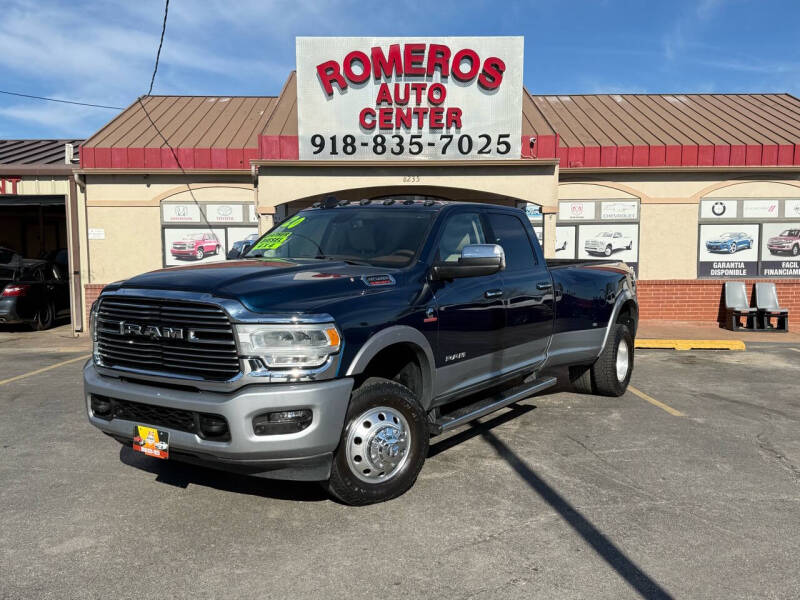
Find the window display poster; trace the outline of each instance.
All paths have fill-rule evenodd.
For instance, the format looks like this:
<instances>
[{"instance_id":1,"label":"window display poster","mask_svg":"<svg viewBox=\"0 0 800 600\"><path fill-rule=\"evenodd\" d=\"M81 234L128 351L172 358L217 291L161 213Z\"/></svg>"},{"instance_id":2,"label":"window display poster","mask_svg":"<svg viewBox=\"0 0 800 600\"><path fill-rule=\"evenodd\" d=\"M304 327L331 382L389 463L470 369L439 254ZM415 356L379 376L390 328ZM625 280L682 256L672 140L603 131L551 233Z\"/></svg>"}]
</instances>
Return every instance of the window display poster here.
<instances>
[{"instance_id":1,"label":"window display poster","mask_svg":"<svg viewBox=\"0 0 800 600\"><path fill-rule=\"evenodd\" d=\"M793 200L785 200L784 209L785 217L791 219L800 219L800 200L791 199Z\"/></svg>"},{"instance_id":2,"label":"window display poster","mask_svg":"<svg viewBox=\"0 0 800 600\"><path fill-rule=\"evenodd\" d=\"M595 202L561 202L559 205L559 220L562 221L587 220L595 220Z\"/></svg>"},{"instance_id":3,"label":"window display poster","mask_svg":"<svg viewBox=\"0 0 800 600\"><path fill-rule=\"evenodd\" d=\"M636 220L638 217L638 201L603 201L601 204L601 220Z\"/></svg>"},{"instance_id":4,"label":"window display poster","mask_svg":"<svg viewBox=\"0 0 800 600\"><path fill-rule=\"evenodd\" d=\"M226 237L224 228L210 230L206 228L173 228L165 227L163 231L164 241L164 264L169 266L216 262L226 260Z\"/></svg>"},{"instance_id":5,"label":"window display poster","mask_svg":"<svg viewBox=\"0 0 800 600\"><path fill-rule=\"evenodd\" d=\"M698 275L702 277L741 277L756 276L758 268L759 224L732 224L730 225L700 225L698 264Z\"/></svg>"},{"instance_id":6,"label":"window display poster","mask_svg":"<svg viewBox=\"0 0 800 600\"><path fill-rule=\"evenodd\" d=\"M759 265L759 275L767 277L800 277L800 220L795 222L777 223L766 223L762 225L761 258Z\"/></svg>"},{"instance_id":7,"label":"window display poster","mask_svg":"<svg viewBox=\"0 0 800 600\"><path fill-rule=\"evenodd\" d=\"M638 224L602 224L600 225L581 225L578 231L579 237L577 258L584 259L598 259L617 260L632 264L638 262Z\"/></svg>"},{"instance_id":8,"label":"window display poster","mask_svg":"<svg viewBox=\"0 0 800 600\"><path fill-rule=\"evenodd\" d=\"M234 249L240 250L247 243L251 245L259 236L257 227L229 227L227 230L227 251L229 252Z\"/></svg>"},{"instance_id":9,"label":"window display poster","mask_svg":"<svg viewBox=\"0 0 800 600\"><path fill-rule=\"evenodd\" d=\"M168 223L196 223L201 221L200 209L197 204L192 204L164 203L162 206L162 214L163 222Z\"/></svg>"},{"instance_id":10,"label":"window display poster","mask_svg":"<svg viewBox=\"0 0 800 600\"><path fill-rule=\"evenodd\" d=\"M254 223L257 222L257 217L254 204L249 204L251 205L247 205L248 215L248 222Z\"/></svg>"},{"instance_id":11,"label":"window display poster","mask_svg":"<svg viewBox=\"0 0 800 600\"><path fill-rule=\"evenodd\" d=\"M780 216L779 212L780 200L776 199L770 200L744 200L742 214L743 218L777 218Z\"/></svg>"},{"instance_id":12,"label":"window display poster","mask_svg":"<svg viewBox=\"0 0 800 600\"><path fill-rule=\"evenodd\" d=\"M528 218L531 222L541 222L543 218L541 210L541 206L537 205L538 204L527 203L525 208L526 214Z\"/></svg>"},{"instance_id":13,"label":"window display poster","mask_svg":"<svg viewBox=\"0 0 800 600\"><path fill-rule=\"evenodd\" d=\"M733 219L738 217L737 210L737 200L702 200L700 215L702 219Z\"/></svg>"},{"instance_id":14,"label":"window display poster","mask_svg":"<svg viewBox=\"0 0 800 600\"><path fill-rule=\"evenodd\" d=\"M537 239L541 247L542 245L543 248L543 227L541 226L534 226L533 229Z\"/></svg>"},{"instance_id":15,"label":"window display poster","mask_svg":"<svg viewBox=\"0 0 800 600\"><path fill-rule=\"evenodd\" d=\"M559 259L575 259L576 255L576 246L575 242L576 234L576 227L572 226L557 226L555 238L555 257Z\"/></svg>"},{"instance_id":16,"label":"window display poster","mask_svg":"<svg viewBox=\"0 0 800 600\"><path fill-rule=\"evenodd\" d=\"M203 207L209 223L238 223L243 222L243 205L237 204L208 204Z\"/></svg>"}]
</instances>

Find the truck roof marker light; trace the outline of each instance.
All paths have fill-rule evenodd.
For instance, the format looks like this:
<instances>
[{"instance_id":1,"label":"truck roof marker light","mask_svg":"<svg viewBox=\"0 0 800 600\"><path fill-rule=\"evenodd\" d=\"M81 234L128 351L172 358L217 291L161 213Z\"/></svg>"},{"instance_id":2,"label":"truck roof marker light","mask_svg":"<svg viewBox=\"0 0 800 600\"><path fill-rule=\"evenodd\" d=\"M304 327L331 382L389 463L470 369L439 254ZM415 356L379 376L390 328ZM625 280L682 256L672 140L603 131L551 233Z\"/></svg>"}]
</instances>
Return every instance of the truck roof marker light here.
<instances>
[{"instance_id":1,"label":"truck roof marker light","mask_svg":"<svg viewBox=\"0 0 800 600\"><path fill-rule=\"evenodd\" d=\"M395 200L391 198L390 198L383 201L383 205L387 206L391 205L395 203Z\"/></svg>"},{"instance_id":2,"label":"truck roof marker light","mask_svg":"<svg viewBox=\"0 0 800 600\"><path fill-rule=\"evenodd\" d=\"M361 200L359 202L361 206L367 205L371 203L371 199L365 198Z\"/></svg>"}]
</instances>

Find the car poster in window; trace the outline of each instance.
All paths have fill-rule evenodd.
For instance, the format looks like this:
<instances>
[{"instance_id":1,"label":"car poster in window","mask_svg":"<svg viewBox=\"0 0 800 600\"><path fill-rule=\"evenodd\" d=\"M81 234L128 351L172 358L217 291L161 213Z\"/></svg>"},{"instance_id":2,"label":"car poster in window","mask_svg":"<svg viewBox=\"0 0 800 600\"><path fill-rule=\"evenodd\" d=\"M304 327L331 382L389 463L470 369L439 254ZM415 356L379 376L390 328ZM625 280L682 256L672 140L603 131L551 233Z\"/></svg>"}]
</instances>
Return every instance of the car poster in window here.
<instances>
[{"instance_id":1,"label":"car poster in window","mask_svg":"<svg viewBox=\"0 0 800 600\"><path fill-rule=\"evenodd\" d=\"M216 262L226 260L226 236L224 228L214 228L210 230L206 228L173 228L165 227L163 231L164 237L164 264L168 266Z\"/></svg>"},{"instance_id":2,"label":"car poster in window","mask_svg":"<svg viewBox=\"0 0 800 600\"><path fill-rule=\"evenodd\" d=\"M800 200L793 200L785 200L784 205L784 216L788 219L796 219L800 220Z\"/></svg>"},{"instance_id":3,"label":"car poster in window","mask_svg":"<svg viewBox=\"0 0 800 600\"><path fill-rule=\"evenodd\" d=\"M541 210L541 206L537 204L527 203L525 209L526 215L531 223L542 223L543 217Z\"/></svg>"},{"instance_id":4,"label":"car poster in window","mask_svg":"<svg viewBox=\"0 0 800 600\"><path fill-rule=\"evenodd\" d=\"M737 200L724 200L720 199L712 200L701 200L701 218L706 219L733 219L738 217Z\"/></svg>"},{"instance_id":5,"label":"car poster in window","mask_svg":"<svg viewBox=\"0 0 800 600\"><path fill-rule=\"evenodd\" d=\"M633 266L638 265L638 224L610 224L582 225L578 228L578 259L594 259L623 261Z\"/></svg>"},{"instance_id":6,"label":"car poster in window","mask_svg":"<svg viewBox=\"0 0 800 600\"><path fill-rule=\"evenodd\" d=\"M236 250L236 257L240 254L245 247L250 248L259 236L257 227L229 227L227 230L227 252L229 253Z\"/></svg>"},{"instance_id":7,"label":"car poster in window","mask_svg":"<svg viewBox=\"0 0 800 600\"><path fill-rule=\"evenodd\" d=\"M257 221L257 217L255 209L255 206L251 204L247 206L248 222L252 223L256 223Z\"/></svg>"},{"instance_id":8,"label":"car poster in window","mask_svg":"<svg viewBox=\"0 0 800 600\"><path fill-rule=\"evenodd\" d=\"M206 217L209 223L239 223L243 222L243 206L239 204L208 204L204 206Z\"/></svg>"},{"instance_id":9,"label":"car poster in window","mask_svg":"<svg viewBox=\"0 0 800 600\"><path fill-rule=\"evenodd\" d=\"M576 255L576 227L572 226L557 226L555 237L555 258L562 259L575 259Z\"/></svg>"},{"instance_id":10,"label":"car poster in window","mask_svg":"<svg viewBox=\"0 0 800 600\"><path fill-rule=\"evenodd\" d=\"M201 216L199 206L193 203L186 203L182 204L174 203L162 203L162 218L164 223L197 223L201 222Z\"/></svg>"},{"instance_id":11,"label":"car poster in window","mask_svg":"<svg viewBox=\"0 0 800 600\"><path fill-rule=\"evenodd\" d=\"M759 275L767 277L800 277L800 218L798 221L781 223L765 223L762 227L761 254L761 261L759 265Z\"/></svg>"},{"instance_id":12,"label":"car poster in window","mask_svg":"<svg viewBox=\"0 0 800 600\"><path fill-rule=\"evenodd\" d=\"M756 276L758 268L759 224L740 224L724 225L700 225L698 276L703 277L741 277Z\"/></svg>"},{"instance_id":13,"label":"car poster in window","mask_svg":"<svg viewBox=\"0 0 800 600\"><path fill-rule=\"evenodd\" d=\"M600 219L603 220L636 220L638 217L638 201L616 200L614 201L602 201Z\"/></svg>"}]
</instances>

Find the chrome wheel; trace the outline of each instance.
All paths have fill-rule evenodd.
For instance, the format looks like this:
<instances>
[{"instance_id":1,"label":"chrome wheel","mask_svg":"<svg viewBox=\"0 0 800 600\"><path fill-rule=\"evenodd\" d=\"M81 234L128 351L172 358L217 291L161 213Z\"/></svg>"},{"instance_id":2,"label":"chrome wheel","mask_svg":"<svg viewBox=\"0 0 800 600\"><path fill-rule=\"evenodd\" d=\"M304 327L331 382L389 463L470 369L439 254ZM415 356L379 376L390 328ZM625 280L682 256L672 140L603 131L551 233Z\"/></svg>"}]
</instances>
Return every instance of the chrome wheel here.
<instances>
[{"instance_id":1,"label":"chrome wheel","mask_svg":"<svg viewBox=\"0 0 800 600\"><path fill-rule=\"evenodd\" d=\"M205 254L203 249L202 248L198 248L196 251L196 259L199 260L203 259Z\"/></svg>"},{"instance_id":2,"label":"chrome wheel","mask_svg":"<svg viewBox=\"0 0 800 600\"><path fill-rule=\"evenodd\" d=\"M629 348L626 340L622 339L617 349L616 362L616 374L618 382L623 382L628 374L629 366Z\"/></svg>"},{"instance_id":3,"label":"chrome wheel","mask_svg":"<svg viewBox=\"0 0 800 600\"><path fill-rule=\"evenodd\" d=\"M611 246L607 246L604 252L605 257L606 256L610 256L612 252L612 248Z\"/></svg>"},{"instance_id":4,"label":"chrome wheel","mask_svg":"<svg viewBox=\"0 0 800 600\"><path fill-rule=\"evenodd\" d=\"M348 467L357 478L365 482L375 484L387 481L399 472L408 459L411 442L411 434L407 420L398 410L382 406L367 410L354 420L349 430L346 442L346 455Z\"/></svg>"}]
</instances>

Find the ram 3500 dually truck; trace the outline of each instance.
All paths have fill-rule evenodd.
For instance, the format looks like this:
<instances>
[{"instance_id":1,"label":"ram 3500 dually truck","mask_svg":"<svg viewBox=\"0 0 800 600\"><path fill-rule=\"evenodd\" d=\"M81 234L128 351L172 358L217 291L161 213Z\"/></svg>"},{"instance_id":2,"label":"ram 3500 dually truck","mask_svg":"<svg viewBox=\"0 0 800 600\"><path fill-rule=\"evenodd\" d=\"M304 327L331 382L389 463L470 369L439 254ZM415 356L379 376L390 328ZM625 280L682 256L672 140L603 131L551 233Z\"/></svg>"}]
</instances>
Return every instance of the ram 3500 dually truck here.
<instances>
[{"instance_id":1,"label":"ram 3500 dually truck","mask_svg":"<svg viewBox=\"0 0 800 600\"><path fill-rule=\"evenodd\" d=\"M90 423L140 452L263 477L323 481L331 493L347 504L365 504L397 497L413 485L426 457L430 438L554 386L553 367L565 367L578 391L615 396L623 394L631 376L638 314L633 273L623 263L554 261L548 266L524 211L495 205L392 198L351 203L330 198L289 218L261 237L244 256L224 263L168 268L107 286L91 309L93 355L84 368L85 398Z\"/></svg>"}]
</instances>

